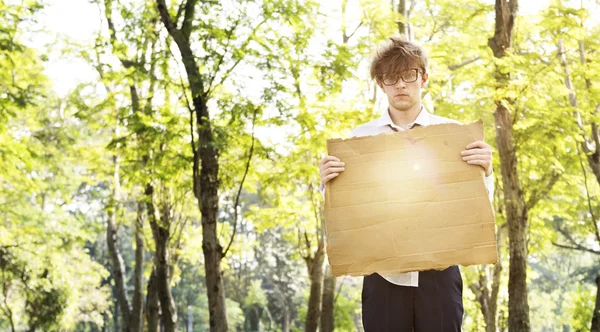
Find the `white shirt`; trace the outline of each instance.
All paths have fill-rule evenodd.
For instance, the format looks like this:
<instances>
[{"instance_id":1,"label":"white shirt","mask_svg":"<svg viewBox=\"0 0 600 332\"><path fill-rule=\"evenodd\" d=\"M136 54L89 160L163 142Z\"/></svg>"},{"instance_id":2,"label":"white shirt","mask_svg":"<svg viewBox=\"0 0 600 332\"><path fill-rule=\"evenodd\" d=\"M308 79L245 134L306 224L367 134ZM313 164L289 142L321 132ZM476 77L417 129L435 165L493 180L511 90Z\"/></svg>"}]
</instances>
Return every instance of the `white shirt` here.
<instances>
[{"instance_id":1,"label":"white shirt","mask_svg":"<svg viewBox=\"0 0 600 332\"><path fill-rule=\"evenodd\" d=\"M381 117L360 126L353 130L350 135L352 137L371 136L380 134L406 130L394 124L387 109L383 113ZM461 124L458 121L431 114L422 106L421 111L413 123L408 125L408 129L412 129L416 125L424 126L450 123ZM409 272L407 273L396 274L387 276L383 276L386 280L397 285L406 286L418 287L418 272ZM494 182L493 175L485 176L485 182L491 202L493 200L494 190ZM321 189L324 193L324 188Z\"/></svg>"}]
</instances>

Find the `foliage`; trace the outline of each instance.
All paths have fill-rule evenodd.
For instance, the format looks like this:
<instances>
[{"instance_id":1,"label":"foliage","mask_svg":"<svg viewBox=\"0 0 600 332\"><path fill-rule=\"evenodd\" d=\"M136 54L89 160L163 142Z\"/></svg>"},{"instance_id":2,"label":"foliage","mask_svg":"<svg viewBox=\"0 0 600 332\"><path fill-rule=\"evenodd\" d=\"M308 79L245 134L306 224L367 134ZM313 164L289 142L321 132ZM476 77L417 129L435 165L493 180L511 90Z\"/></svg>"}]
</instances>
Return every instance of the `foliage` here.
<instances>
[{"instance_id":1,"label":"foliage","mask_svg":"<svg viewBox=\"0 0 600 332\"><path fill-rule=\"evenodd\" d=\"M33 29L46 10L42 2L0 0L0 225L0 330L118 330L120 314L114 298L114 276L106 245L106 222L113 211L115 215L128 295L132 296L136 241L134 225L146 186L152 185L161 226L168 227L172 291L181 330L190 325L194 331L209 330L209 314L203 255L201 217L193 192L190 114L191 102L183 62L160 22L154 1L91 1L101 14L101 27L86 43L70 44L61 53L85 61L94 73L92 81L81 82L62 100L52 91L52 80L44 75L45 50L25 37L42 33L43 28ZM346 136L354 127L379 116L386 102L375 84L368 79L368 65L376 46L395 33L400 16L388 1L368 0L311 1L252 0L248 1L199 1L190 27L192 50L199 65L219 154L219 195L218 236L222 245L232 244L222 264L229 330L304 330L310 284L307 263L317 250L323 225L317 163L326 152L326 139ZM495 146L494 101L502 96L511 101L519 177L525 198L529 203L529 286L533 330L589 329L595 300L600 241L597 237L600 187L580 142L592 136L592 122L598 122L600 63L596 61L600 46L599 6L595 1L551 1L537 13L518 17L511 54L499 61L493 57L487 44L493 33L493 1L487 1L416 0L408 18L415 40L425 46L431 58L424 104L432 112L468 123L483 118L487 142ZM354 331L360 310L360 279L337 278L335 310L336 331ZM463 267L466 332L485 329L481 305L470 288L489 267ZM507 329L508 253L506 239L499 242L503 269L499 280L498 331ZM143 213L144 290L152 271L155 246L147 215ZM495 157L496 192L494 205L499 229L505 224L501 170ZM511 69L509 88L499 91L494 84L494 66ZM558 46L562 41L573 90L567 89ZM186 11L177 1L166 1L180 27ZM572 250L577 244L594 250ZM113 176L118 163L119 179Z\"/></svg>"}]
</instances>

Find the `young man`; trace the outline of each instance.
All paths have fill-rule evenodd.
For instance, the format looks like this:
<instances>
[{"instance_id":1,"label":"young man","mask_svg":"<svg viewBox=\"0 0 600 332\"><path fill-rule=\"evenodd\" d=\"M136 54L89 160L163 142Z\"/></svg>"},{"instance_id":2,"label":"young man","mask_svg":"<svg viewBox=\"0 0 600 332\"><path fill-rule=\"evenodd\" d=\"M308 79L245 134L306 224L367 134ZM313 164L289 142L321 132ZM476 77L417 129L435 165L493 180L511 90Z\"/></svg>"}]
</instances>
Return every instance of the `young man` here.
<instances>
[{"instance_id":1,"label":"young man","mask_svg":"<svg viewBox=\"0 0 600 332\"><path fill-rule=\"evenodd\" d=\"M462 280L458 266L453 266L441 271L434 270L406 273L384 277L375 273L364 278L362 296L363 323L366 332L401 331L413 332L437 332L460 331L463 313L462 294ZM424 126L447 123L458 123L457 121L428 113L421 103L421 93L428 79L427 67L428 57L422 48L414 43L397 38L391 38L391 42L380 49L371 63L371 76L387 96L389 107L379 118L357 127L350 136L365 136L397 131L409 130L417 126ZM466 146L462 153L463 159L466 163L483 167L486 175L486 185L491 198L493 194L492 159L492 148L483 141L476 141ZM319 166L323 190L327 183L344 171L344 163L335 156L326 156L321 161Z\"/></svg>"}]
</instances>

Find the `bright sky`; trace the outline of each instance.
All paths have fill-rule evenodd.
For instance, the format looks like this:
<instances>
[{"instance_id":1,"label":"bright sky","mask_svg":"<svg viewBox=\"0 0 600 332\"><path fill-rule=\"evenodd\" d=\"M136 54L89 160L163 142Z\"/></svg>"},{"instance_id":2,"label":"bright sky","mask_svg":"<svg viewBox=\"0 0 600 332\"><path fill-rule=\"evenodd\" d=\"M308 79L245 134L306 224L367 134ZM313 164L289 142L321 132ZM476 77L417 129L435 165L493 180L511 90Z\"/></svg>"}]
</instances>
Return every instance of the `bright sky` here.
<instances>
[{"instance_id":1,"label":"bright sky","mask_svg":"<svg viewBox=\"0 0 600 332\"><path fill-rule=\"evenodd\" d=\"M47 6L42 12L38 19L39 27L38 33L26 35L26 42L37 48L45 48L50 51L49 60L46 64L46 72L53 82L55 91L61 96L65 95L79 83L96 79L96 73L86 62L73 55L67 56L60 54L59 48L65 45L65 39L83 44L90 44L93 40L102 23L100 10L96 4L80 0L49 0ZM529 15L537 12L546 5L547 0L540 1L521 1L519 14L524 15ZM323 2L323 6L335 6L332 1ZM381 0L383 5L389 6L389 0ZM350 4L349 9L358 7Z\"/></svg>"},{"instance_id":2,"label":"bright sky","mask_svg":"<svg viewBox=\"0 0 600 332\"><path fill-rule=\"evenodd\" d=\"M52 81L56 92L63 97L80 82L91 80L96 77L95 71L84 61L74 56L60 55L59 47L65 44L60 41L66 39L88 45L94 38L101 25L100 14L97 5L81 0L50 0L47 5L37 17L39 25L37 33L25 35L25 42L29 42L34 48L50 50L49 60L45 65L46 73Z\"/></svg>"}]
</instances>

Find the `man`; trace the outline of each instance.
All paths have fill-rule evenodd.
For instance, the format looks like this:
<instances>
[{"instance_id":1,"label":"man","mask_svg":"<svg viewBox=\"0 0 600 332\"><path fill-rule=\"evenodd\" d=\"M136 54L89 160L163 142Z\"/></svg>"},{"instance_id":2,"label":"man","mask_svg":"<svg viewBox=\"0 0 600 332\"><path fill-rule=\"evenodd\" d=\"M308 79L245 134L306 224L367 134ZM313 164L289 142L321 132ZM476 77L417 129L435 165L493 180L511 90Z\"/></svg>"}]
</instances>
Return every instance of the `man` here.
<instances>
[{"instance_id":1,"label":"man","mask_svg":"<svg viewBox=\"0 0 600 332\"><path fill-rule=\"evenodd\" d=\"M441 271L434 270L419 272L412 272L384 277L375 273L364 278L362 296L363 324L367 332L398 331L433 332L461 331L463 311L462 296L463 285L459 267L453 266ZM370 75L387 96L389 107L379 118L357 127L350 136L365 136L412 129L416 126L424 126L447 123L459 123L456 121L428 113L421 103L421 93L428 79L427 67L428 58L424 50L414 43L397 38L391 38L391 42L378 51L371 64ZM492 148L483 141L476 141L466 146L462 152L463 160L469 164L484 167L486 176L486 185L491 198L493 194L492 159ZM335 156L326 156L320 161L321 188L325 190L327 183L344 171L344 163Z\"/></svg>"}]
</instances>

